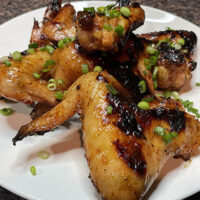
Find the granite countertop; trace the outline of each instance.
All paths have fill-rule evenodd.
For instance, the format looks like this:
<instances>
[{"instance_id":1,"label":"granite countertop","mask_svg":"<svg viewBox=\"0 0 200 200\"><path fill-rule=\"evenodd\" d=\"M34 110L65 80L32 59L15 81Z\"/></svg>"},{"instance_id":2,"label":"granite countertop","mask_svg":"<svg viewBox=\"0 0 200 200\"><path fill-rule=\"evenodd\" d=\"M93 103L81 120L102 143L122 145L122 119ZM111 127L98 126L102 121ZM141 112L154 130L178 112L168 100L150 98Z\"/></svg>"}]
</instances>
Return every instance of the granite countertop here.
<instances>
[{"instance_id":1,"label":"granite countertop","mask_svg":"<svg viewBox=\"0 0 200 200\"><path fill-rule=\"evenodd\" d=\"M157 8L167 11L184 18L194 23L195 24L200 26L200 4L199 0L179 0L175 1L169 0L138 0L138 2L143 3L141 4L146 5ZM48 4L49 0L15 0L1 0L0 3L0 24L6 22L6 21L31 10L46 6ZM17 196L6 190L1 187L0 188L0 200L23 200L23 198ZM197 194L187 199L188 200L195 200L200 199L200 194Z\"/></svg>"}]
</instances>

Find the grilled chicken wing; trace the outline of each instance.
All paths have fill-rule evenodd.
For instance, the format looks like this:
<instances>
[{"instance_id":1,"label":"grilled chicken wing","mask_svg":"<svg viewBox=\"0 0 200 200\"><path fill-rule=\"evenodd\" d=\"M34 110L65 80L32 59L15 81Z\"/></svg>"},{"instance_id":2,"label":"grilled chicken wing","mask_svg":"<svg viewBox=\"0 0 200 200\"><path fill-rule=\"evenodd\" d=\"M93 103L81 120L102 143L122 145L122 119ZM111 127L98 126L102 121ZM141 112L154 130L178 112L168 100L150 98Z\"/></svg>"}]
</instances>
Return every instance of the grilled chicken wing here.
<instances>
[{"instance_id":1,"label":"grilled chicken wing","mask_svg":"<svg viewBox=\"0 0 200 200\"><path fill-rule=\"evenodd\" d=\"M48 44L52 42L54 42L53 43L62 39L66 37L74 37L76 32L75 25L75 23L73 19L76 12L71 4L67 4L62 7L61 6L61 0L51 0L47 9L45 13L43 22L41 27L40 28L39 23L35 19L30 42L33 43L37 42L40 46Z\"/></svg>"},{"instance_id":2,"label":"grilled chicken wing","mask_svg":"<svg viewBox=\"0 0 200 200\"><path fill-rule=\"evenodd\" d=\"M97 9L97 12L89 10L81 11L77 12L77 18L76 22L77 28L77 37L80 44L82 48L88 52L101 51L105 51L116 52L120 49L122 45L125 45L131 31L133 31L144 23L145 15L143 10L138 3L130 2L127 6L130 12L130 16L124 16L120 14L120 7L114 7L109 6L105 7L101 7ZM121 0L122 4L125 1Z\"/></svg>"},{"instance_id":3,"label":"grilled chicken wing","mask_svg":"<svg viewBox=\"0 0 200 200\"><path fill-rule=\"evenodd\" d=\"M0 62L0 94L5 98L33 105L35 101L46 103L50 105L56 105L56 99L53 91L48 90L46 80L38 79L33 76L34 73L40 74L44 67L45 62L50 59L50 54L44 51L36 50L35 54L32 54L23 56L21 61L14 61L11 57L10 60L11 66L7 67L4 63Z\"/></svg>"},{"instance_id":4,"label":"grilled chicken wing","mask_svg":"<svg viewBox=\"0 0 200 200\"><path fill-rule=\"evenodd\" d=\"M179 101L171 99L165 99L159 100L155 98L151 104L149 110L143 110L138 108L133 101L127 99L128 95L125 89L110 75L104 72L100 73L93 72L82 76L74 83L67 92L63 101L51 110L42 116L21 128L17 135L13 140L14 143L28 135L36 134L41 134L54 128L78 112L80 113L80 117L84 133L83 137L86 156L90 170L90 178L104 199L111 200L132 200L139 199L144 196L146 192L158 175L165 162L172 156L181 157L187 160L199 146L200 142L200 126L199 121L194 119L194 117L185 113ZM165 128L166 136L170 132L174 132L178 133L169 141L165 138L155 134L155 128L159 126ZM107 109L112 105L112 113Z\"/></svg>"},{"instance_id":5,"label":"grilled chicken wing","mask_svg":"<svg viewBox=\"0 0 200 200\"><path fill-rule=\"evenodd\" d=\"M146 34L138 35L139 38L145 38L144 44L148 45L154 49L159 52L157 62L153 65L158 67L157 70L157 82L158 88L163 89L174 90L178 90L180 89L189 82L192 76L191 73L196 67L197 62L194 62L192 58L197 41L197 37L194 32L183 31L181 30L176 31L172 30L167 30L169 31L157 32ZM147 77L143 75L149 83L149 85L153 85L151 77ZM138 69L142 72L146 68L143 64ZM146 58L151 57L147 53ZM148 68L148 60L146 65Z\"/></svg>"}]
</instances>

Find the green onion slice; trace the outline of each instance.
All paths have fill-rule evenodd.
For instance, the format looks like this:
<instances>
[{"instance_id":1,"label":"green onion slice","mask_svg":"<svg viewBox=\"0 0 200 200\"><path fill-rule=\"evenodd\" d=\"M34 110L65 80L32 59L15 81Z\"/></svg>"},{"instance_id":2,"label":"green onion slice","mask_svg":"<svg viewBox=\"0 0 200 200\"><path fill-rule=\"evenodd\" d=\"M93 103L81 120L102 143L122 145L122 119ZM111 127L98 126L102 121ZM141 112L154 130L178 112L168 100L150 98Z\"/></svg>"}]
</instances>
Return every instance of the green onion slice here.
<instances>
[{"instance_id":1,"label":"green onion slice","mask_svg":"<svg viewBox=\"0 0 200 200\"><path fill-rule=\"evenodd\" d=\"M131 13L129 8L124 6L120 8L120 13L125 17L129 17Z\"/></svg>"},{"instance_id":2,"label":"green onion slice","mask_svg":"<svg viewBox=\"0 0 200 200\"><path fill-rule=\"evenodd\" d=\"M21 61L22 57L21 53L19 51L15 51L12 55L13 60L17 61Z\"/></svg>"},{"instance_id":3,"label":"green onion slice","mask_svg":"<svg viewBox=\"0 0 200 200\"><path fill-rule=\"evenodd\" d=\"M93 7L88 7L83 9L85 10L83 11L88 12L95 12L95 8Z\"/></svg>"},{"instance_id":4,"label":"green onion slice","mask_svg":"<svg viewBox=\"0 0 200 200\"><path fill-rule=\"evenodd\" d=\"M42 159L48 159L50 155L50 153L46 151L41 151L38 153L38 157Z\"/></svg>"},{"instance_id":5,"label":"green onion slice","mask_svg":"<svg viewBox=\"0 0 200 200\"><path fill-rule=\"evenodd\" d=\"M56 88L56 84L52 83L49 83L47 87L48 87L49 90L55 90Z\"/></svg>"},{"instance_id":6,"label":"green onion slice","mask_svg":"<svg viewBox=\"0 0 200 200\"><path fill-rule=\"evenodd\" d=\"M163 127L159 126L158 126L154 129L154 133L158 134L156 135L164 136L165 132L165 129Z\"/></svg>"},{"instance_id":7,"label":"green onion slice","mask_svg":"<svg viewBox=\"0 0 200 200\"><path fill-rule=\"evenodd\" d=\"M109 105L108 107L107 105L107 114L112 114L113 107Z\"/></svg>"},{"instance_id":8,"label":"green onion slice","mask_svg":"<svg viewBox=\"0 0 200 200\"><path fill-rule=\"evenodd\" d=\"M138 85L139 87L140 93L145 93L146 91L146 84L144 80L143 80L141 81L140 81Z\"/></svg>"},{"instance_id":9,"label":"green onion slice","mask_svg":"<svg viewBox=\"0 0 200 200\"><path fill-rule=\"evenodd\" d=\"M117 25L114 30L118 35L119 36L123 36L125 32L124 28L120 25Z\"/></svg>"},{"instance_id":10,"label":"green onion slice","mask_svg":"<svg viewBox=\"0 0 200 200\"><path fill-rule=\"evenodd\" d=\"M182 38L181 38L176 42L180 45L183 46L185 44L185 40Z\"/></svg>"},{"instance_id":11,"label":"green onion slice","mask_svg":"<svg viewBox=\"0 0 200 200\"><path fill-rule=\"evenodd\" d=\"M36 170L35 166L31 166L30 169L31 174L34 176L36 175Z\"/></svg>"},{"instance_id":12,"label":"green onion slice","mask_svg":"<svg viewBox=\"0 0 200 200\"><path fill-rule=\"evenodd\" d=\"M37 73L33 73L33 77L36 77L34 78L38 79L42 76Z\"/></svg>"},{"instance_id":13,"label":"green onion slice","mask_svg":"<svg viewBox=\"0 0 200 200\"><path fill-rule=\"evenodd\" d=\"M54 79L49 79L48 83L52 83L56 84L56 80Z\"/></svg>"},{"instance_id":14,"label":"green onion slice","mask_svg":"<svg viewBox=\"0 0 200 200\"><path fill-rule=\"evenodd\" d=\"M88 73L89 69L88 68L88 64L82 64L82 73L84 74Z\"/></svg>"},{"instance_id":15,"label":"green onion slice","mask_svg":"<svg viewBox=\"0 0 200 200\"><path fill-rule=\"evenodd\" d=\"M46 66L52 66L56 63L55 62L54 60L46 60L45 64L43 65Z\"/></svg>"},{"instance_id":16,"label":"green onion slice","mask_svg":"<svg viewBox=\"0 0 200 200\"><path fill-rule=\"evenodd\" d=\"M102 71L102 67L100 66L95 66L94 71L95 72L101 72Z\"/></svg>"},{"instance_id":17,"label":"green onion slice","mask_svg":"<svg viewBox=\"0 0 200 200\"><path fill-rule=\"evenodd\" d=\"M117 95L118 93L118 91L114 88L112 84L108 83L106 83L106 88L112 93L110 94Z\"/></svg>"},{"instance_id":18,"label":"green onion slice","mask_svg":"<svg viewBox=\"0 0 200 200\"><path fill-rule=\"evenodd\" d=\"M0 109L0 114L4 115L2 116L7 116L12 115L15 111L13 109L9 108L4 108Z\"/></svg>"},{"instance_id":19,"label":"green onion slice","mask_svg":"<svg viewBox=\"0 0 200 200\"><path fill-rule=\"evenodd\" d=\"M34 54L35 52L34 48L30 48L26 50L29 54Z\"/></svg>"},{"instance_id":20,"label":"green onion slice","mask_svg":"<svg viewBox=\"0 0 200 200\"><path fill-rule=\"evenodd\" d=\"M162 138L166 145L167 143L167 145L170 144L172 142L172 138L170 134L168 134L170 133L166 134L163 136L162 137Z\"/></svg>"},{"instance_id":21,"label":"green onion slice","mask_svg":"<svg viewBox=\"0 0 200 200\"><path fill-rule=\"evenodd\" d=\"M138 103L138 107L145 110L149 109L149 105L148 102L142 101Z\"/></svg>"},{"instance_id":22,"label":"green onion slice","mask_svg":"<svg viewBox=\"0 0 200 200\"><path fill-rule=\"evenodd\" d=\"M58 100L62 100L64 96L64 94L60 91L56 91L58 92L55 92L54 96L55 94L55 96Z\"/></svg>"},{"instance_id":23,"label":"green onion slice","mask_svg":"<svg viewBox=\"0 0 200 200\"><path fill-rule=\"evenodd\" d=\"M196 86L200 86L200 82L199 84L197 81Z\"/></svg>"},{"instance_id":24,"label":"green onion slice","mask_svg":"<svg viewBox=\"0 0 200 200\"><path fill-rule=\"evenodd\" d=\"M147 53L152 55L153 54L157 51L155 48L149 45L148 47L147 45L146 51Z\"/></svg>"},{"instance_id":25,"label":"green onion slice","mask_svg":"<svg viewBox=\"0 0 200 200\"><path fill-rule=\"evenodd\" d=\"M29 46L27 47L32 49L33 47L33 49L38 48L38 43L32 43L28 45Z\"/></svg>"},{"instance_id":26,"label":"green onion slice","mask_svg":"<svg viewBox=\"0 0 200 200\"><path fill-rule=\"evenodd\" d=\"M49 67L44 69L41 71L45 73L51 71L51 68Z\"/></svg>"},{"instance_id":27,"label":"green onion slice","mask_svg":"<svg viewBox=\"0 0 200 200\"><path fill-rule=\"evenodd\" d=\"M63 85L64 83L65 82L61 79L58 79L57 82L57 84L59 84Z\"/></svg>"},{"instance_id":28,"label":"green onion slice","mask_svg":"<svg viewBox=\"0 0 200 200\"><path fill-rule=\"evenodd\" d=\"M55 50L52 46L48 45L46 46L46 50L49 54L53 54Z\"/></svg>"},{"instance_id":29,"label":"green onion slice","mask_svg":"<svg viewBox=\"0 0 200 200\"><path fill-rule=\"evenodd\" d=\"M11 66L11 62L8 60L4 60L3 63L4 64L8 67Z\"/></svg>"}]
</instances>

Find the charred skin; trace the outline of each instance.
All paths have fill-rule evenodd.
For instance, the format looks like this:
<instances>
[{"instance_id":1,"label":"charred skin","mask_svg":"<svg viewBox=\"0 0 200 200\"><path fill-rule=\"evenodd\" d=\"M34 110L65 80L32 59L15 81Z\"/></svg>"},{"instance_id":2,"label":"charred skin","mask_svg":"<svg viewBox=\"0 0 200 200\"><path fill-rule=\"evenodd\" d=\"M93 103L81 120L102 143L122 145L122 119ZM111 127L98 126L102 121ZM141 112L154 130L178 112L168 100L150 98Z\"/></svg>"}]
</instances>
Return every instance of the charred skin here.
<instances>
[{"instance_id":1,"label":"charred skin","mask_svg":"<svg viewBox=\"0 0 200 200\"><path fill-rule=\"evenodd\" d=\"M178 101L170 99L162 99L162 101L156 99L151 103L150 110L145 111L140 109L132 102L127 101L123 96L127 96L126 90L111 76L104 72L99 74L94 72L82 76L70 87L63 101L47 113L21 128L17 135L13 140L13 143L35 133L43 133L54 128L68 119L77 112L81 113L82 127L84 132L83 136L85 152L90 170L90 178L104 199L111 200L132 200L139 199L144 195L158 175L165 162L172 156L177 156L187 158L199 147L200 137L200 126L199 121L195 120L192 116L186 114ZM156 126L161 126L170 131L174 130L178 132L178 137L173 139L169 146L165 144L161 137L155 134L154 130ZM118 92L117 96L113 96L106 87L106 83L111 83ZM107 115L107 105L113 105L113 114ZM182 117L174 123L173 116L176 118L176 113L181 113ZM129 121L134 122L137 126L130 130ZM147 116L144 121L143 115ZM170 113L171 119L168 118ZM126 110L126 115L123 114Z\"/></svg>"},{"instance_id":2,"label":"charred skin","mask_svg":"<svg viewBox=\"0 0 200 200\"><path fill-rule=\"evenodd\" d=\"M135 3L128 6L131 12L130 17L127 18L122 16L118 17L110 18L98 13L91 12L79 11L77 14L76 26L77 32L76 32L78 40L81 46L85 51L90 52L100 51L111 52L116 52L120 49L125 45L131 31L135 30L144 23L145 16L144 11L139 4ZM114 30L114 28L119 25L122 26L124 30L124 35L118 35ZM109 24L112 28L112 30L106 30L103 28L104 24ZM116 7L112 9L119 11L121 7Z\"/></svg>"},{"instance_id":3,"label":"charred skin","mask_svg":"<svg viewBox=\"0 0 200 200\"><path fill-rule=\"evenodd\" d=\"M197 42L197 37L194 32L190 32L181 30L176 31L172 30L167 30L169 31L157 32L146 34L138 35L138 37L146 39L143 42L150 45L154 44L155 46L159 41L169 39L167 42L163 42L158 48L160 53L158 61L156 64L158 67L157 82L158 80L158 88L162 89L175 90L180 90L183 86L188 84L192 76L191 73L196 67L197 63L192 59L193 55ZM185 43L179 51L169 45L169 40L171 44L172 43L176 43L180 38L184 39ZM150 84L152 78L146 78Z\"/></svg>"},{"instance_id":4,"label":"charred skin","mask_svg":"<svg viewBox=\"0 0 200 200\"><path fill-rule=\"evenodd\" d=\"M9 67L2 63L0 63L0 94L4 97L16 101L22 102L28 104L34 105L34 102L37 101L51 105L56 105L57 103L56 99L53 91L48 90L46 81L41 79L37 79L33 77L33 73L37 73L40 74L42 69L44 69L44 63L50 59L50 55L46 52L35 49L35 54L23 56L21 61L15 61L10 58L11 66Z\"/></svg>"}]
</instances>

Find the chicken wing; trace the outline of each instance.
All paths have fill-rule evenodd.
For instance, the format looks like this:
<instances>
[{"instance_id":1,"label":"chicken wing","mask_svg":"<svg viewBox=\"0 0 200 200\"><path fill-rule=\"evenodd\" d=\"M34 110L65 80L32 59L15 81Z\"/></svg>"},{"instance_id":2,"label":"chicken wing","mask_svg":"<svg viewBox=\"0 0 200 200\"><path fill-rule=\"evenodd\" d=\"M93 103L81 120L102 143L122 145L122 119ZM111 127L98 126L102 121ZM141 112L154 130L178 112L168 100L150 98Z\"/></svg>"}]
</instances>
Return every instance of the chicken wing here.
<instances>
[{"instance_id":1,"label":"chicken wing","mask_svg":"<svg viewBox=\"0 0 200 200\"><path fill-rule=\"evenodd\" d=\"M14 144L28 135L36 134L42 134L47 131L51 130L71 117L77 112L79 112L82 123L85 154L90 170L90 178L104 199L111 200L134 200L142 198L158 175L165 162L171 157L176 156L188 159L199 146L200 142L200 123L192 116L185 113L179 101L171 99L162 99L161 101L155 98L150 105L150 109L144 110L137 107L133 101L129 99L126 91L112 76L105 72L99 73L92 72L82 76L70 87L63 101L51 110L29 124L22 127L16 136L13 140ZM155 131L157 127L161 127L166 132L161 136Z\"/></svg>"},{"instance_id":2,"label":"chicken wing","mask_svg":"<svg viewBox=\"0 0 200 200\"><path fill-rule=\"evenodd\" d=\"M138 35L139 38L145 38L144 42L152 52L149 51L150 55L146 54L146 58L153 58L156 56L150 54L155 54L158 52L157 58L157 62L152 64L153 60L154 59L144 60L143 63L146 61L146 66L142 65L138 67L142 75L142 71L149 67L150 68L157 66L157 87L161 89L176 90L181 89L184 85L188 84L192 76L191 73L196 67L197 63L193 61L192 57L197 43L197 37L195 33L187 31L179 30L166 30L168 31L150 33L146 34ZM155 77L147 78L149 84L153 85L152 82ZM152 71L151 76L153 73L153 69L150 70ZM146 77L145 75L142 76Z\"/></svg>"},{"instance_id":3,"label":"chicken wing","mask_svg":"<svg viewBox=\"0 0 200 200\"><path fill-rule=\"evenodd\" d=\"M70 4L65 4L63 7L61 6L62 0L51 0L47 9L44 16L43 22L41 28L39 25L38 21L34 20L34 23L32 32L30 42L33 43L37 42L40 46L56 42L66 37L75 37L76 30L75 27L74 16L76 12L75 13L74 7Z\"/></svg>"},{"instance_id":4,"label":"chicken wing","mask_svg":"<svg viewBox=\"0 0 200 200\"><path fill-rule=\"evenodd\" d=\"M106 7L98 7L96 12L94 8L93 9L89 8L84 8L84 11L79 11L77 14L77 18L76 23L77 27L77 36L79 43L82 48L88 52L103 51L117 52L121 47L125 45L131 31L135 30L137 28L142 25L143 25L145 17L144 11L138 3L133 3L132 1L125 1L121 0L122 7L124 2L126 2L126 8L128 11L128 15L123 15L123 11L120 14L121 8L114 5L110 5Z\"/></svg>"},{"instance_id":5,"label":"chicken wing","mask_svg":"<svg viewBox=\"0 0 200 200\"><path fill-rule=\"evenodd\" d=\"M45 62L51 58L50 54L46 52L35 49L35 53L33 54L23 55L21 61L16 61L9 57L10 66L6 66L3 62L0 62L0 94L5 98L33 105L35 101L46 103L50 105L56 105L57 103L55 96L53 91L48 90L47 85L47 81L40 79L35 78L33 75L35 73L40 74L44 67ZM28 52L23 52L26 53Z\"/></svg>"}]
</instances>

